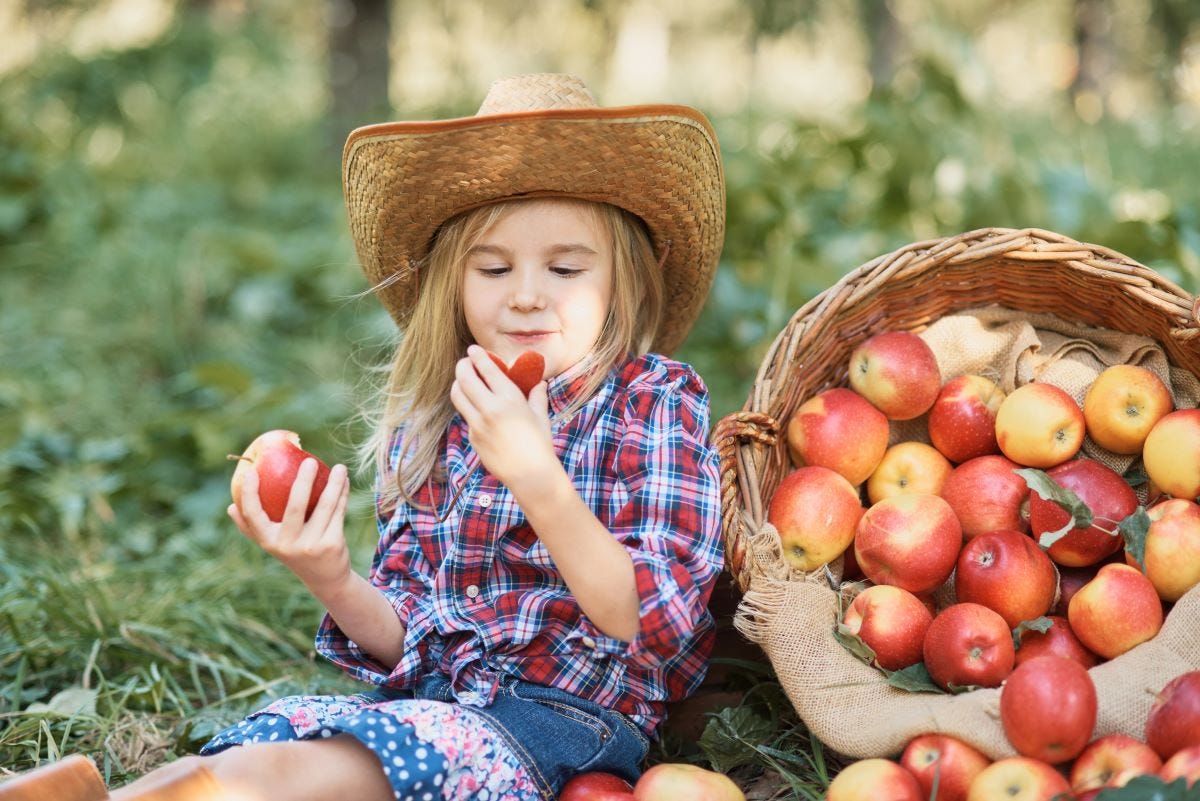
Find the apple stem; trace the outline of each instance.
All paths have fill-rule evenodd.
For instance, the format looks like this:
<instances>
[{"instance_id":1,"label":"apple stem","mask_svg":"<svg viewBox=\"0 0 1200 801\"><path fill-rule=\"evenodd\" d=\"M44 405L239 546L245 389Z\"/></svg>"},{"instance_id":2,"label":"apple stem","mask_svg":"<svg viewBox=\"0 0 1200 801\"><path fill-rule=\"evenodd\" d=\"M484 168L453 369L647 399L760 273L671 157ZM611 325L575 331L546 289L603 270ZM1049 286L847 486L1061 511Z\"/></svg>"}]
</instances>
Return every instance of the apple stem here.
<instances>
[{"instance_id":1,"label":"apple stem","mask_svg":"<svg viewBox=\"0 0 1200 801\"><path fill-rule=\"evenodd\" d=\"M253 460L248 457L244 455L232 454L227 454L227 460L234 461L241 461L243 460L248 462L253 463Z\"/></svg>"}]
</instances>

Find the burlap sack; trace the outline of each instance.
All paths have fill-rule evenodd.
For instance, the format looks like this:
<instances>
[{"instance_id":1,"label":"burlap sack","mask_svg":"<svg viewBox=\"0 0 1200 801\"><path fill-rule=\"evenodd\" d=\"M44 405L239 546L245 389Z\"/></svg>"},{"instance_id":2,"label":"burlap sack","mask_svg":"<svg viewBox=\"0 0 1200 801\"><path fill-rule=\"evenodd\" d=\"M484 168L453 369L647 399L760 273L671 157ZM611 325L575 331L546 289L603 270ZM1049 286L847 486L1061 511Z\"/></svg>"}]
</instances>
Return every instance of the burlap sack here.
<instances>
[{"instance_id":1,"label":"burlap sack","mask_svg":"<svg viewBox=\"0 0 1200 801\"><path fill-rule=\"evenodd\" d=\"M882 673L853 657L833 636L839 613L840 560L809 575L791 572L782 556L777 531L767 522L749 543L755 579L743 598L734 621L736 628L764 649L793 705L811 731L829 748L853 758L897 755L914 736L933 731L954 735L994 758L1015 755L999 724L999 689L983 689L957 695L913 693L891 687ZM1178 408L1194 408L1200 401L1200 381L1189 372L1171 366L1153 339L1108 330L1069 324L1051 315L1029 315L996 306L939 318L921 334L936 353L945 380L966 373L988 375L1006 392L1033 380L1056 384L1081 402L1088 385L1106 366L1127 362L1148 368L1168 383ZM1119 733L1141 738L1154 694L1176 675L1200 668L1200 588L1194 588L1174 605L1157 637L1090 670L1100 699L1095 736ZM1124 473L1134 458L1117 456L1086 440L1083 453ZM900 426L893 423L893 441L927 438L923 419Z\"/></svg>"}]
</instances>

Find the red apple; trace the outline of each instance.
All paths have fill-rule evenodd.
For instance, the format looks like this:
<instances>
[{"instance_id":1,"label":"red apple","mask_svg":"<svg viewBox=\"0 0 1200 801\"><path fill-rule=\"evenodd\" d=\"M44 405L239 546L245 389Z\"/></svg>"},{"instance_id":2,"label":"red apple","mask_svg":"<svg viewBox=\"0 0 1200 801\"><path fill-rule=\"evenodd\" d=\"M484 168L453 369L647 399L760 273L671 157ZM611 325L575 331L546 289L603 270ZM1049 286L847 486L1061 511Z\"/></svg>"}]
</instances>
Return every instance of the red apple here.
<instances>
[{"instance_id":1,"label":"red apple","mask_svg":"<svg viewBox=\"0 0 1200 801\"><path fill-rule=\"evenodd\" d=\"M929 413L928 428L930 439L936 449L952 462L962 463L974 458L999 452L995 425L997 410L1007 395L990 379L976 375L962 375L947 381L940 391Z\"/></svg>"},{"instance_id":2,"label":"red apple","mask_svg":"<svg viewBox=\"0 0 1200 801\"><path fill-rule=\"evenodd\" d=\"M1200 581L1200 505L1184 499L1171 499L1150 507L1147 511L1151 524L1146 536L1144 555L1145 573L1163 601L1175 602Z\"/></svg>"},{"instance_id":3,"label":"red apple","mask_svg":"<svg viewBox=\"0 0 1200 801\"><path fill-rule=\"evenodd\" d=\"M1119 364L1107 368L1099 374L1090 386L1084 398L1083 409L1088 433L1097 444L1115 453L1129 455L1140 454L1148 434L1158 420L1173 410L1174 402L1169 390L1159 377L1147 369L1133 365Z\"/></svg>"},{"instance_id":4,"label":"red apple","mask_svg":"<svg viewBox=\"0 0 1200 801\"><path fill-rule=\"evenodd\" d=\"M1078 793L1104 787L1123 787L1134 777L1147 774L1156 774L1163 766L1162 760L1148 745L1126 735L1114 734L1096 739L1079 754L1071 768L1070 779L1073 791Z\"/></svg>"},{"instance_id":5,"label":"red apple","mask_svg":"<svg viewBox=\"0 0 1200 801\"><path fill-rule=\"evenodd\" d=\"M874 405L890 419L897 420L914 419L929 410L937 396L941 386L941 376L935 355L928 345L917 335L902 331L888 331L871 337L853 351L850 358L849 377L851 387Z\"/></svg>"},{"instance_id":6,"label":"red apple","mask_svg":"<svg viewBox=\"0 0 1200 801\"><path fill-rule=\"evenodd\" d=\"M1011 631L1000 615L984 606L972 603L958 603L948 607L935 617L928 630L923 646L924 663L933 681L944 689L973 686L996 687L1012 672L1015 656Z\"/></svg>"},{"instance_id":7,"label":"red apple","mask_svg":"<svg viewBox=\"0 0 1200 801\"><path fill-rule=\"evenodd\" d=\"M1171 783L1181 778L1185 780L1185 787L1193 787L1200 783L1200 746L1192 746L1178 751L1164 764L1159 773L1160 777L1167 783Z\"/></svg>"},{"instance_id":8,"label":"red apple","mask_svg":"<svg viewBox=\"0 0 1200 801\"><path fill-rule=\"evenodd\" d=\"M1169 413L1160 419L1151 430L1145 441L1142 452L1145 469L1154 484L1173 497L1194 500L1200 496L1200 409L1192 408Z\"/></svg>"},{"instance_id":9,"label":"red apple","mask_svg":"<svg viewBox=\"0 0 1200 801\"><path fill-rule=\"evenodd\" d=\"M1094 684L1086 669L1073 660L1057 656L1045 656L1028 660L1015 669L1004 683L1000 698L1000 714L1002 726L1009 741L1021 755L1056 764L1071 760L1080 754L1089 741L1096 722L1098 701Z\"/></svg>"},{"instance_id":10,"label":"red apple","mask_svg":"<svg viewBox=\"0 0 1200 801\"><path fill-rule=\"evenodd\" d=\"M960 521L965 537L969 538L1000 529L1028 531L1028 504L1030 493L1026 480L1014 472L1021 467L1002 455L987 455L968 460L952 470L943 484L941 495L948 502Z\"/></svg>"},{"instance_id":11,"label":"red apple","mask_svg":"<svg viewBox=\"0 0 1200 801\"><path fill-rule=\"evenodd\" d=\"M860 592L851 603L844 614L842 624L849 633L857 636L875 652L877 665L887 670L898 670L921 661L923 640L933 617L923 601L908 591L890 585L874 585Z\"/></svg>"},{"instance_id":12,"label":"red apple","mask_svg":"<svg viewBox=\"0 0 1200 801\"><path fill-rule=\"evenodd\" d=\"M1085 421L1082 410L1073 398L1061 389L1050 384L1030 383L1017 388L1004 399L997 413L996 428L998 444L1004 455L1021 465L1038 468L1048 468L1066 461L1075 455L1081 446L1085 435Z\"/></svg>"},{"instance_id":13,"label":"red apple","mask_svg":"<svg viewBox=\"0 0 1200 801\"><path fill-rule=\"evenodd\" d=\"M966 801L1052 801L1070 797L1070 787L1066 779L1056 770L1045 762L1025 757L1013 757L996 761L979 773L972 783Z\"/></svg>"},{"instance_id":14,"label":"red apple","mask_svg":"<svg viewBox=\"0 0 1200 801\"><path fill-rule=\"evenodd\" d=\"M1057 583L1057 574L1053 563L1031 538L1020 532L1000 530L978 536L968 541L959 554L954 578L957 601L979 603L999 613L1010 629L1016 628L1021 622L1038 618L1046 614L1054 600Z\"/></svg>"},{"instance_id":15,"label":"red apple","mask_svg":"<svg viewBox=\"0 0 1200 801\"><path fill-rule=\"evenodd\" d=\"M1166 761L1182 749L1200 747L1200 671L1192 671L1176 677L1166 684L1156 697L1146 721L1145 734L1146 742Z\"/></svg>"},{"instance_id":16,"label":"red apple","mask_svg":"<svg viewBox=\"0 0 1200 801\"><path fill-rule=\"evenodd\" d=\"M880 463L867 482L868 499L872 503L899 494L939 494L951 468L949 461L933 447L917 441L903 441L887 449Z\"/></svg>"},{"instance_id":17,"label":"red apple","mask_svg":"<svg viewBox=\"0 0 1200 801\"><path fill-rule=\"evenodd\" d=\"M917 779L897 763L886 759L872 758L854 762L842 770L832 781L827 792L826 801L925 801ZM677 801L682 801L686 796L679 796Z\"/></svg>"},{"instance_id":18,"label":"red apple","mask_svg":"<svg viewBox=\"0 0 1200 801\"><path fill-rule=\"evenodd\" d=\"M779 484L768 508L767 519L778 530L784 557L792 567L804 571L812 571L836 558L850 546L854 539L857 525L864 512L858 493L844 477L830 469L818 466L808 466L792 471Z\"/></svg>"},{"instance_id":19,"label":"red apple","mask_svg":"<svg viewBox=\"0 0 1200 801\"><path fill-rule=\"evenodd\" d=\"M1070 600L1075 593L1094 578L1101 565L1094 565L1083 567L1071 567L1059 566L1059 594L1058 599L1050 611L1050 615L1066 616Z\"/></svg>"},{"instance_id":20,"label":"red apple","mask_svg":"<svg viewBox=\"0 0 1200 801\"><path fill-rule=\"evenodd\" d=\"M239 457L230 457L238 460L231 481L231 491L234 504L242 511L243 481L252 468L257 472L261 505L270 520L277 522L282 521L290 492L300 466L306 458L317 459L317 471L305 511L305 520L310 516L328 480L330 469L325 463L300 448L300 438L295 432L284 430L271 430L256 437Z\"/></svg>"},{"instance_id":21,"label":"red apple","mask_svg":"<svg viewBox=\"0 0 1200 801\"><path fill-rule=\"evenodd\" d=\"M937 495L914 494L896 496L882 500L869 508L859 521L854 541L857 564L874 584L893 584L916 594L932 591L946 581L954 567L955 560L962 543L961 527L948 504Z\"/></svg>"},{"instance_id":22,"label":"red apple","mask_svg":"<svg viewBox=\"0 0 1200 801\"><path fill-rule=\"evenodd\" d=\"M659 763L645 771L634 787L633 795L636 801L673 801L686 798L696 801L745 801L745 796L733 781L727 776L688 763Z\"/></svg>"},{"instance_id":23,"label":"red apple","mask_svg":"<svg viewBox=\"0 0 1200 801\"><path fill-rule=\"evenodd\" d=\"M613 774L601 772L590 772L576 776L567 782L558 796L558 801L633 801L632 785L623 779Z\"/></svg>"},{"instance_id":24,"label":"red apple","mask_svg":"<svg viewBox=\"0 0 1200 801\"><path fill-rule=\"evenodd\" d=\"M1082 458L1061 465L1047 472L1048 476L1060 485L1074 492L1090 509L1094 517L1094 523L1086 529L1075 528L1049 547L1049 557L1059 564L1076 567L1095 564L1121 549L1124 541L1117 532L1117 524L1135 511L1138 505L1136 494L1126 481L1112 469L1094 460ZM1035 490L1030 497L1030 519L1033 536L1036 540L1046 533L1059 530L1070 521L1070 514L1057 503L1044 498Z\"/></svg>"},{"instance_id":25,"label":"red apple","mask_svg":"<svg viewBox=\"0 0 1200 801\"><path fill-rule=\"evenodd\" d=\"M1050 628L1045 632L1030 630L1023 631L1016 652L1015 663L1018 667L1024 662L1039 656L1055 655L1074 660L1086 669L1095 666L1100 660L1080 642L1070 627L1067 618L1055 615L1047 617L1051 622Z\"/></svg>"},{"instance_id":26,"label":"red apple","mask_svg":"<svg viewBox=\"0 0 1200 801\"><path fill-rule=\"evenodd\" d=\"M971 746L951 736L932 733L918 736L909 742L900 759L901 765L914 775L920 785L923 799L934 801L965 801L969 787L974 778L992 762L989 758ZM937 794L932 791L936 782Z\"/></svg>"},{"instance_id":27,"label":"red apple","mask_svg":"<svg viewBox=\"0 0 1200 801\"><path fill-rule=\"evenodd\" d=\"M1136 569L1124 564L1110 563L1100 568L1095 578L1076 593L1068 606L1068 618L1071 628L1086 647L1103 658L1111 659L1154 637L1162 626L1164 616L1162 604L1151 582Z\"/></svg>"},{"instance_id":28,"label":"red apple","mask_svg":"<svg viewBox=\"0 0 1200 801\"><path fill-rule=\"evenodd\" d=\"M843 475L852 485L857 486L867 479L878 465L887 448L890 430L887 418L860 395L846 388L834 388L821 393L802 404L789 419L786 433L791 459L796 466L817 465L827 467Z\"/></svg>"}]
</instances>

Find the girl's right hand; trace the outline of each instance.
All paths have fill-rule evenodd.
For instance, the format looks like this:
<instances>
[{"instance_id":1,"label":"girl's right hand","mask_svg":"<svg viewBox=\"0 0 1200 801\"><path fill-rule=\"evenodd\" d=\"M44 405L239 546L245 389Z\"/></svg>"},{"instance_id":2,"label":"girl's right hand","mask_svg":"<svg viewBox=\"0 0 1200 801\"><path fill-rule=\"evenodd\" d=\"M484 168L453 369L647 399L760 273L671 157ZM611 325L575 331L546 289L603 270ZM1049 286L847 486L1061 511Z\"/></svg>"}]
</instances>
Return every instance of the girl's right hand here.
<instances>
[{"instance_id":1,"label":"girl's right hand","mask_svg":"<svg viewBox=\"0 0 1200 801\"><path fill-rule=\"evenodd\" d=\"M249 470L243 483L242 510L232 503L226 511L242 533L284 564L317 596L321 597L335 590L352 576L348 547L344 535L344 518L349 489L347 469L341 464L333 466L326 486L309 519L305 521L304 516L317 470L316 460L304 459L291 489L282 521L277 523L269 519L260 502L257 471Z\"/></svg>"}]
</instances>

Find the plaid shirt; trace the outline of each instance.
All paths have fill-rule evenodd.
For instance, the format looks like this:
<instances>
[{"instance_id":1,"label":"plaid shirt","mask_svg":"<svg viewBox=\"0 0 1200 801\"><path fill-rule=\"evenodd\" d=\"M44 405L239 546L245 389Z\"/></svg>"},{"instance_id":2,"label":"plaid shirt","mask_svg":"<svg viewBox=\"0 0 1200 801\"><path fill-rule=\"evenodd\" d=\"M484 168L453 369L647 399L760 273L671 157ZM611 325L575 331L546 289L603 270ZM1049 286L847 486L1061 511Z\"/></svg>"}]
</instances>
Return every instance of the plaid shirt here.
<instances>
[{"instance_id":1,"label":"plaid shirt","mask_svg":"<svg viewBox=\"0 0 1200 801\"><path fill-rule=\"evenodd\" d=\"M348 639L327 614L316 637L316 650L354 677L374 684L403 689L435 670L449 676L459 703L488 706L505 675L561 689L628 715L649 735L665 715L665 701L687 697L703 681L713 641L714 621L706 606L721 567L718 456L708 443L708 393L699 376L687 365L652 354L626 360L574 416L551 426L555 450L585 503L632 556L639 599L640 629L629 643L603 634L584 615L510 492L481 466L470 445L466 423L457 415L447 431L445 459L450 484L424 489L417 500L436 509L430 513L402 503L390 514L379 514L380 542L372 563L371 580L387 596L406 629L404 656L390 671ZM580 390L586 377L576 368L549 381L550 410L557 415ZM446 506L465 481L465 487L448 516ZM397 439L390 454L394 471L399 450Z\"/></svg>"}]
</instances>

